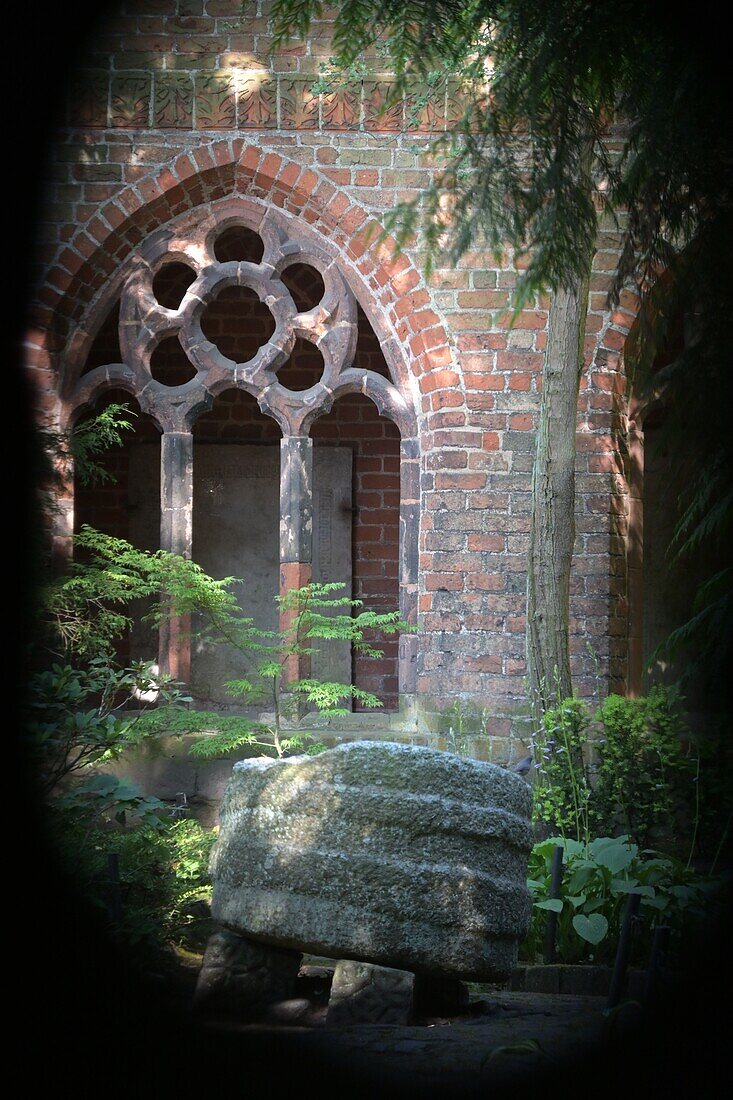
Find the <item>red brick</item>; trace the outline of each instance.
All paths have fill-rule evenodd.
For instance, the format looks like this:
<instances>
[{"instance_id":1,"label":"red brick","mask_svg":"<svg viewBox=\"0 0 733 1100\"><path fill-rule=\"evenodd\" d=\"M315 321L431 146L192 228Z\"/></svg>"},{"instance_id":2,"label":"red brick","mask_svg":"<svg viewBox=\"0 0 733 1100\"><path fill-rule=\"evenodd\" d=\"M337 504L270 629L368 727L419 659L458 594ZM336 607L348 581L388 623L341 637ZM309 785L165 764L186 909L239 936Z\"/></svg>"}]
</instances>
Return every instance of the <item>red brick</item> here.
<instances>
[{"instance_id":1,"label":"red brick","mask_svg":"<svg viewBox=\"0 0 733 1100\"><path fill-rule=\"evenodd\" d=\"M503 374L479 374L472 372L463 374L467 390L486 391L503 391L506 386L506 380Z\"/></svg>"},{"instance_id":2,"label":"red brick","mask_svg":"<svg viewBox=\"0 0 733 1100\"><path fill-rule=\"evenodd\" d=\"M458 489L466 491L482 489L486 484L486 475L477 473L437 473L435 479L436 490L445 490Z\"/></svg>"},{"instance_id":3,"label":"red brick","mask_svg":"<svg viewBox=\"0 0 733 1100\"><path fill-rule=\"evenodd\" d=\"M503 536L493 535L471 534L468 538L468 548L472 551L477 551L502 552L505 547L505 541Z\"/></svg>"},{"instance_id":4,"label":"red brick","mask_svg":"<svg viewBox=\"0 0 733 1100\"><path fill-rule=\"evenodd\" d=\"M450 388L458 385L460 380L458 375L455 371L449 370L438 370L422 376L421 381L421 390L424 392L431 392L435 390Z\"/></svg>"},{"instance_id":5,"label":"red brick","mask_svg":"<svg viewBox=\"0 0 733 1100\"><path fill-rule=\"evenodd\" d=\"M536 353L532 352L504 351L497 354L497 369L501 371L519 371L523 372L532 371L540 372L543 367L544 357Z\"/></svg>"},{"instance_id":6,"label":"red brick","mask_svg":"<svg viewBox=\"0 0 733 1100\"><path fill-rule=\"evenodd\" d=\"M253 175L259 163L261 155L261 151L254 146L249 145L245 147L238 166L248 174Z\"/></svg>"},{"instance_id":7,"label":"red brick","mask_svg":"<svg viewBox=\"0 0 733 1100\"><path fill-rule=\"evenodd\" d=\"M463 579L459 574L441 573L430 573L425 576L425 585L428 591L437 591L441 590L454 591L461 591L463 588Z\"/></svg>"}]
</instances>

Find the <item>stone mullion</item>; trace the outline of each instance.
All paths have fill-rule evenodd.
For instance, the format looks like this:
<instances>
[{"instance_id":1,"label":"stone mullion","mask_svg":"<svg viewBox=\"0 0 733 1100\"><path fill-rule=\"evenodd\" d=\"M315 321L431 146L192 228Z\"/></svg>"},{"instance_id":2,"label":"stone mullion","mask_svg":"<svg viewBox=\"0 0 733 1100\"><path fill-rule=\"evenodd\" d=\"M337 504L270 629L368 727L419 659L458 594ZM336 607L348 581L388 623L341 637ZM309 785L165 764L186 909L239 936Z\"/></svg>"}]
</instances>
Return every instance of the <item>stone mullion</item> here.
<instances>
[{"instance_id":1,"label":"stone mullion","mask_svg":"<svg viewBox=\"0 0 733 1100\"><path fill-rule=\"evenodd\" d=\"M189 432L166 432L161 436L161 497L160 544L162 549L190 559L192 550L193 474L193 435ZM169 674L179 681L188 682L191 668L190 615L164 617L159 630L159 660L162 672Z\"/></svg>"},{"instance_id":2,"label":"stone mullion","mask_svg":"<svg viewBox=\"0 0 733 1100\"><path fill-rule=\"evenodd\" d=\"M408 438L401 441L400 456L400 495L399 588L400 612L403 619L412 625L417 623L419 549L418 540L420 513L420 453L418 439ZM405 633L399 640L399 690L401 698L415 695L417 680L417 636Z\"/></svg>"},{"instance_id":3,"label":"stone mullion","mask_svg":"<svg viewBox=\"0 0 733 1100\"><path fill-rule=\"evenodd\" d=\"M298 436L284 436L281 441L280 489L280 593L281 597L291 590L303 587L312 580L313 510L313 447L311 438ZM311 668L310 657L294 655L284 663L283 684L309 677ZM294 622L295 611L282 611L280 615L280 630L288 630Z\"/></svg>"}]
</instances>

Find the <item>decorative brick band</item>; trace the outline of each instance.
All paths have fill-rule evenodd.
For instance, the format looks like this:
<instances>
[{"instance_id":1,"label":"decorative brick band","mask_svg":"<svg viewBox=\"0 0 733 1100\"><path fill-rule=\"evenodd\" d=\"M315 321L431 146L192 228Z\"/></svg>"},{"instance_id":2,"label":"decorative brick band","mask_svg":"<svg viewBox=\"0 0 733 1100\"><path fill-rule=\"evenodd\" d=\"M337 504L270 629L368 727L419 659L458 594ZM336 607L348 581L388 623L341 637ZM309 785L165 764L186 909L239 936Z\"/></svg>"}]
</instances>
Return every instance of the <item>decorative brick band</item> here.
<instances>
[{"instance_id":1,"label":"decorative brick band","mask_svg":"<svg viewBox=\"0 0 733 1100\"><path fill-rule=\"evenodd\" d=\"M392 103L394 78L386 73L334 86L332 90L321 91L317 75L270 72L262 66L249 68L172 70L80 70L68 85L65 122L73 128L220 130L342 131L440 133L451 127L464 110L464 98L458 81L447 81L434 88L418 84L409 94Z\"/></svg>"}]
</instances>

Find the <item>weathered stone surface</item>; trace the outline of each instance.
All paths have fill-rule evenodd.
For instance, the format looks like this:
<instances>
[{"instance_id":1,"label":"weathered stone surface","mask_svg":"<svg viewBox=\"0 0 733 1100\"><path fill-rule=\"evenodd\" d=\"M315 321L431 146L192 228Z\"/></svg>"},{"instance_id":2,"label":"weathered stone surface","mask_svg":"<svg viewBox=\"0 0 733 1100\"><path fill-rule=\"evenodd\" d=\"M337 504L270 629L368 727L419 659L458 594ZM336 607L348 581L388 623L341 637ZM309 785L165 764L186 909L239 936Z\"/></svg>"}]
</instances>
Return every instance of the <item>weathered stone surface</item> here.
<instances>
[{"instance_id":1,"label":"weathered stone surface","mask_svg":"<svg viewBox=\"0 0 733 1100\"><path fill-rule=\"evenodd\" d=\"M212 858L213 916L220 924L264 942L331 958L361 959L415 972L442 974L466 980L502 980L516 966L517 944L528 931L531 903L526 884L527 857L532 843L530 791L521 777L489 764L418 746L356 741L316 756L277 761L261 758L236 764L221 807L221 830Z\"/></svg>"},{"instance_id":2,"label":"weathered stone surface","mask_svg":"<svg viewBox=\"0 0 733 1100\"><path fill-rule=\"evenodd\" d=\"M208 941L195 992L194 1007L197 1012L231 1016L240 1020L259 1019L267 1015L273 1004L291 999L301 959L300 953L278 949L259 943L255 943L224 929L213 932Z\"/></svg>"},{"instance_id":3,"label":"weathered stone surface","mask_svg":"<svg viewBox=\"0 0 733 1100\"><path fill-rule=\"evenodd\" d=\"M330 1026L344 1026L361 1023L383 1023L403 1025L409 1023L412 1017L415 975L410 972L352 960L340 960L335 969L325 1023Z\"/></svg>"}]
</instances>

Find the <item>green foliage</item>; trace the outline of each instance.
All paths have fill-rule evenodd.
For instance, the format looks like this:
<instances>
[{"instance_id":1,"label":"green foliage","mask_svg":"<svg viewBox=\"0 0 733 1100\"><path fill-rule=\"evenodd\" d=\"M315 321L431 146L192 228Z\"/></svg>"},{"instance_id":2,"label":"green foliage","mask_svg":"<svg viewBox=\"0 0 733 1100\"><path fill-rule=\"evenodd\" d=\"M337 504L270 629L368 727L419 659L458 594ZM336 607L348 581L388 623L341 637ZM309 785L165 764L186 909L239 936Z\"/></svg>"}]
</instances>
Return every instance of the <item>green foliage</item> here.
<instances>
[{"instance_id":1,"label":"green foliage","mask_svg":"<svg viewBox=\"0 0 733 1100\"><path fill-rule=\"evenodd\" d=\"M488 725L488 712L485 708L480 712L467 708L461 699L456 699L454 703L443 713L444 733L446 744L446 750L460 756L467 757L471 755L472 741L489 738Z\"/></svg>"},{"instance_id":2,"label":"green foliage","mask_svg":"<svg viewBox=\"0 0 733 1100\"><path fill-rule=\"evenodd\" d=\"M357 653L370 657L382 657L382 652L370 641L375 633L390 634L413 630L396 612L359 611L362 602L342 595L345 584L333 582L324 584L311 583L275 598L281 613L290 624L281 631L264 631L255 626L252 619L243 615L234 599L219 603L208 615L201 634L211 641L229 643L252 665L246 678L230 681L226 685L230 694L245 706L266 699L272 707L272 720L249 721L245 718L237 731L225 730L194 745L190 751L195 755L206 758L247 746L255 746L275 753L279 757L296 750L319 751L319 744L310 744L312 737L294 730L285 734L285 725L296 717L300 703L313 708L321 714L336 716L348 713L344 701L357 700L365 707L378 707L383 704L376 696L349 683L328 682L309 677L287 681L286 666L292 661L311 657L316 650L312 643L318 640L336 640L348 642Z\"/></svg>"},{"instance_id":3,"label":"green foliage","mask_svg":"<svg viewBox=\"0 0 733 1100\"><path fill-rule=\"evenodd\" d=\"M124 445L124 433L133 430L133 422L128 418L137 415L125 404L110 403L98 413L84 418L69 430L59 431L38 425L36 430L41 458L40 482L50 490L62 490L69 465L73 464L75 477L80 484L86 487L115 481L114 477L98 459L109 448ZM58 506L47 493L43 498L43 507L50 512L58 512Z\"/></svg>"},{"instance_id":4,"label":"green foliage","mask_svg":"<svg viewBox=\"0 0 733 1100\"><path fill-rule=\"evenodd\" d=\"M49 795L72 776L78 778L86 768L119 758L124 749L139 742L144 733L137 715L126 710L135 693L154 691L161 706L172 706L189 700L171 678L155 675L140 661L133 668L119 669L106 655L91 659L81 667L57 663L31 676L29 687L29 712L27 730L42 792ZM100 776L75 787L75 797L110 798L111 787L100 788ZM129 795L119 797L131 808Z\"/></svg>"},{"instance_id":5,"label":"green foliage","mask_svg":"<svg viewBox=\"0 0 733 1100\"><path fill-rule=\"evenodd\" d=\"M112 828L109 821L96 821L79 805L55 804L51 815L60 862L71 882L92 905L111 914L113 935L123 946L142 952L144 959L166 947L183 945L201 949L212 927L208 913L210 897L209 858L217 834L190 819L158 821L155 826L145 821L126 828ZM119 869L119 914L112 916L113 885L110 880L109 855L116 855Z\"/></svg>"},{"instance_id":6,"label":"green foliage","mask_svg":"<svg viewBox=\"0 0 733 1100\"><path fill-rule=\"evenodd\" d=\"M632 699L610 694L600 707L597 716L602 726L603 736L599 744L600 759L594 791L591 818L596 828L607 828L614 823L618 829L632 835L639 844L646 845L653 838L675 838L686 814L690 820L694 790L695 762L689 751L689 733L682 717L678 694L674 689L655 687L644 697Z\"/></svg>"},{"instance_id":7,"label":"green foliage","mask_svg":"<svg viewBox=\"0 0 733 1100\"><path fill-rule=\"evenodd\" d=\"M563 835L572 834L577 842L588 838L588 814L592 791L585 757L588 737L589 719L585 705L578 699L572 697L545 711L541 726L533 737L534 786L533 820L544 831L560 831Z\"/></svg>"},{"instance_id":8,"label":"green foliage","mask_svg":"<svg viewBox=\"0 0 733 1100\"><path fill-rule=\"evenodd\" d=\"M535 845L530 855L528 884L533 900L532 928L520 951L524 961L537 962L542 952L548 911L557 913L557 958L560 963L613 963L621 924L629 893L641 894L639 925L632 940L632 963L647 964L653 930L658 923L670 926L678 943L681 934L701 930L726 903L727 880L700 876L679 861L651 850L640 850L626 834L618 837L598 837L587 843L560 837L551 837ZM549 898L553 851L558 844L563 850L563 874L560 898Z\"/></svg>"},{"instance_id":9,"label":"green foliage","mask_svg":"<svg viewBox=\"0 0 733 1100\"><path fill-rule=\"evenodd\" d=\"M114 480L112 476L98 460L100 456L112 447L124 445L123 433L133 430L133 422L127 418L137 416L126 404L109 403L104 409L94 416L80 421L67 436L65 440L69 456L73 459L76 479L84 487Z\"/></svg>"},{"instance_id":10,"label":"green foliage","mask_svg":"<svg viewBox=\"0 0 733 1100\"><path fill-rule=\"evenodd\" d=\"M692 863L693 859L719 859L729 838L733 799L728 781L732 750L728 738L711 730L694 738L685 723L678 688L655 686L646 696L632 699L610 694L593 715L580 699L568 699L547 711L533 740L533 819L541 834L556 833L586 843L590 835L628 834L642 847L652 844Z\"/></svg>"},{"instance_id":11,"label":"green foliage","mask_svg":"<svg viewBox=\"0 0 733 1100\"><path fill-rule=\"evenodd\" d=\"M481 237L501 249L507 241L530 256L519 299L567 283L596 237L599 210L629 212L620 226L623 248L615 292L634 274L649 287L685 243L696 238L725 213L719 202L721 170L730 171L727 120L715 71L708 64L709 39L702 30L691 34L688 20L660 19L656 4L604 0L589 6L581 0L560 0L548 6L527 0L493 3L444 0L361 0L338 6L331 31L334 53L329 69L349 73L375 43L384 45L401 91L437 72L462 80L465 108L449 133L433 144L434 160L445 165L421 197L395 211L393 226L401 227L419 208L427 242L437 251L447 230L453 261ZM304 37L321 7L319 0L275 0L272 9L275 50L293 34ZM582 150L590 138L596 158L592 173L582 169ZM628 118L628 129L612 133L617 149L607 148L610 123Z\"/></svg>"},{"instance_id":12,"label":"green foliage","mask_svg":"<svg viewBox=\"0 0 733 1100\"><path fill-rule=\"evenodd\" d=\"M40 625L45 629L44 641L49 648L83 660L105 654L112 660L115 644L131 624L129 606L133 600L157 596L156 604L147 617L156 623L166 616L184 614L202 607L214 616L219 609L237 605L228 589L231 579L213 580L195 563L181 556L163 550L149 551L139 550L123 539L111 536L85 525L74 540L78 559L71 563L66 574L49 582L41 593Z\"/></svg>"}]
</instances>

